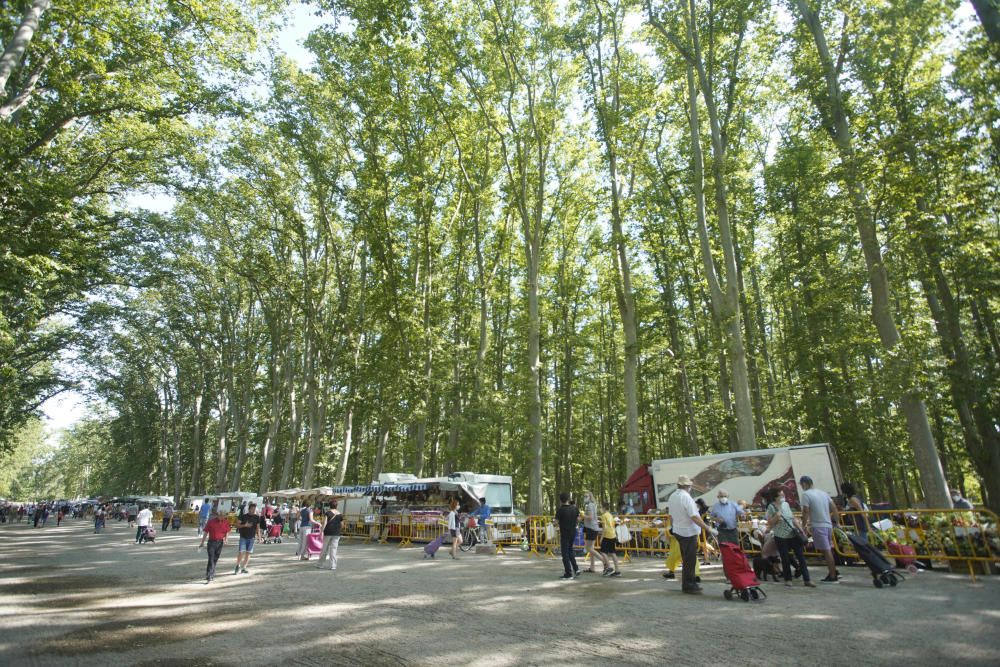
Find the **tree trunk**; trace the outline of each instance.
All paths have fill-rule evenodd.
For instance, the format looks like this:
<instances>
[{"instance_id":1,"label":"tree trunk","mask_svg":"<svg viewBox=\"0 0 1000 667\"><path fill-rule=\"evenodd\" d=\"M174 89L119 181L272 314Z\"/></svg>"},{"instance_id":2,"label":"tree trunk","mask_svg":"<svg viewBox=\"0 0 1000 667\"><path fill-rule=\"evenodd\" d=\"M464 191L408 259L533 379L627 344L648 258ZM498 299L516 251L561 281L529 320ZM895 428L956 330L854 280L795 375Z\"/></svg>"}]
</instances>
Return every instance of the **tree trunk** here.
<instances>
[{"instance_id":1,"label":"tree trunk","mask_svg":"<svg viewBox=\"0 0 1000 667\"><path fill-rule=\"evenodd\" d=\"M538 515L542 513L542 474L543 442L541 424L541 373L540 350L540 321L538 291L538 269L537 254L530 251L535 250L530 240L526 239L529 250L529 263L526 284L528 307L528 326L527 359L530 380L528 389L529 409L528 433L529 439L529 451L531 458L529 478L529 514Z\"/></svg>"},{"instance_id":2,"label":"tree trunk","mask_svg":"<svg viewBox=\"0 0 1000 667\"><path fill-rule=\"evenodd\" d=\"M296 382L294 376L294 362L292 352L292 343L289 341L289 351L285 358L285 385L289 391L289 440L285 454L279 486L283 489L289 488L299 441L301 436L301 408L296 390Z\"/></svg>"},{"instance_id":3,"label":"tree trunk","mask_svg":"<svg viewBox=\"0 0 1000 667\"><path fill-rule=\"evenodd\" d=\"M158 474L158 495L165 495L169 489L169 449L168 445L169 439L169 426L171 418L171 399L168 379L165 375L161 380L161 391L160 426Z\"/></svg>"},{"instance_id":4,"label":"tree trunk","mask_svg":"<svg viewBox=\"0 0 1000 667\"><path fill-rule=\"evenodd\" d=\"M827 91L824 105L817 100L817 110L826 117L830 133L837 147L844 169L844 176L868 271L872 300L872 318L883 346L887 351L895 349L900 340L891 305L890 286L864 184L859 176L859 167L840 87L839 72L831 56L819 16L811 10L805 0L795 0L801 18L811 32L823 70ZM901 403L925 499L929 508L952 508L950 496L929 424L924 403L915 389L904 390Z\"/></svg>"},{"instance_id":5,"label":"tree trunk","mask_svg":"<svg viewBox=\"0 0 1000 667\"><path fill-rule=\"evenodd\" d=\"M202 472L202 435L204 428L202 421L202 406L204 398L202 388L200 384L193 399L192 455L192 468L190 480L188 487L188 496L201 495L204 489L201 478Z\"/></svg>"},{"instance_id":6,"label":"tree trunk","mask_svg":"<svg viewBox=\"0 0 1000 667\"><path fill-rule=\"evenodd\" d=\"M179 380L178 382L178 394L176 402L171 412L170 426L172 445L173 471L173 496L175 505L179 507L182 494L182 472L181 449L181 433L179 427L180 414L182 411L182 405L179 393ZM175 377L179 377L179 373L175 373Z\"/></svg>"},{"instance_id":7,"label":"tree trunk","mask_svg":"<svg viewBox=\"0 0 1000 667\"><path fill-rule=\"evenodd\" d=\"M306 382L308 394L307 401L309 428L309 447L303 469L302 482L303 488L312 488L315 462L321 445L323 425L323 402L320 394L323 386L318 376L318 370L316 360L318 353L316 342L310 338L306 344Z\"/></svg>"},{"instance_id":8,"label":"tree trunk","mask_svg":"<svg viewBox=\"0 0 1000 667\"><path fill-rule=\"evenodd\" d=\"M373 481L377 480L383 470L386 451L390 435L392 420L388 411L384 408L380 419L378 440L376 456L372 477Z\"/></svg>"},{"instance_id":9,"label":"tree trunk","mask_svg":"<svg viewBox=\"0 0 1000 667\"><path fill-rule=\"evenodd\" d=\"M218 428L215 486L217 494L226 491L228 445L227 441L228 419L228 398L224 383L220 383L218 394L219 421Z\"/></svg>"},{"instance_id":10,"label":"tree trunk","mask_svg":"<svg viewBox=\"0 0 1000 667\"><path fill-rule=\"evenodd\" d=\"M980 20L989 41L995 44L1000 44L1000 3L996 0L970 0Z\"/></svg>"},{"instance_id":11,"label":"tree trunk","mask_svg":"<svg viewBox=\"0 0 1000 667\"><path fill-rule=\"evenodd\" d=\"M277 436L280 428L284 394L282 353L278 352L270 368L271 384L271 403L268 427L262 453L262 464L258 495L264 495L269 489Z\"/></svg>"},{"instance_id":12,"label":"tree trunk","mask_svg":"<svg viewBox=\"0 0 1000 667\"><path fill-rule=\"evenodd\" d=\"M11 41L7 44L3 53L0 57L0 99L6 98L6 89L9 78L20 63L35 32L38 28L41 17L50 5L50 0L33 0L22 16L21 22Z\"/></svg>"}]
</instances>

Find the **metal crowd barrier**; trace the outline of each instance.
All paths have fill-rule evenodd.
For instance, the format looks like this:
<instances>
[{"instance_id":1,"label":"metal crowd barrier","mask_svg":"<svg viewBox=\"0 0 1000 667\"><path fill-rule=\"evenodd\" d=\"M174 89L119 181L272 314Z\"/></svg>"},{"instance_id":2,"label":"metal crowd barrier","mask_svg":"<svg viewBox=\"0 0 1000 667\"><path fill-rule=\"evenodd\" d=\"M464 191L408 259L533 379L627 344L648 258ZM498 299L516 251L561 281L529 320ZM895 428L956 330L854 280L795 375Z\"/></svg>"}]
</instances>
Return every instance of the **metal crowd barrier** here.
<instances>
[{"instance_id":1,"label":"metal crowd barrier","mask_svg":"<svg viewBox=\"0 0 1000 667\"><path fill-rule=\"evenodd\" d=\"M967 570L974 581L977 568L981 574L989 574L992 565L1000 562L1000 537L998 533L998 517L994 512L984 509L965 510L953 509L905 509L901 510L878 510L841 512L841 531L834 531L834 546L837 553L846 558L859 558L847 536L849 532L858 533L861 526L868 526L868 543L886 553L887 558L901 563L907 561L946 561L953 572Z\"/></svg>"},{"instance_id":2,"label":"metal crowd barrier","mask_svg":"<svg viewBox=\"0 0 1000 667\"><path fill-rule=\"evenodd\" d=\"M967 570L974 580L977 571L988 575L992 564L1000 562L1000 520L996 514L986 509L964 510L903 509L840 512L840 524L833 532L834 551L846 560L859 558L847 536L867 526L869 543L883 551L890 560L946 561L954 572ZM448 532L441 513L344 515L343 536L378 543L397 542L399 547L429 542ZM508 550L519 550L543 558L556 558L559 547L559 533L551 515L527 516L522 523L488 524L491 540L500 555ZM626 562L636 555L668 559L670 547L670 515L616 515L616 524L623 525L629 530L629 540L617 544ZM747 514L738 524L739 540L745 552L752 555L760 553L764 514L759 512ZM197 527L199 519L198 511L181 512L183 526ZM804 553L811 558L823 556L818 550L806 548ZM699 553L707 542L704 533L699 539ZM162 512L156 511L153 516L157 523L162 522ZM717 549L717 539L709 537L707 543ZM235 527L237 516L230 513L229 520ZM575 548L583 548L579 540L575 540Z\"/></svg>"}]
</instances>

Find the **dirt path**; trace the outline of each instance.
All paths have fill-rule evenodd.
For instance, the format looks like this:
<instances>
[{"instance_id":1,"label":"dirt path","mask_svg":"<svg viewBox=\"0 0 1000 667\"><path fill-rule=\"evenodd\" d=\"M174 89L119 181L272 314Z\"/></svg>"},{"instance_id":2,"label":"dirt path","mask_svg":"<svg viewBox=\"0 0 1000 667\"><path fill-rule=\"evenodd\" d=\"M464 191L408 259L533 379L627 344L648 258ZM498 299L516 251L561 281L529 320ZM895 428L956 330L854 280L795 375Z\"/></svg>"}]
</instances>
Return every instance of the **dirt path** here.
<instances>
[{"instance_id":1,"label":"dirt path","mask_svg":"<svg viewBox=\"0 0 1000 667\"><path fill-rule=\"evenodd\" d=\"M205 552L196 552L197 539L191 528L161 536L155 545L134 545L133 532L118 522L96 536L86 522L70 520L60 528L0 525L0 665L363 665L772 664L779 660L788 664L998 664L1000 655L1000 577L979 578L933 572L920 573L894 589L876 590L860 567L845 570L846 582L813 589L767 584L768 598L762 605L724 601L721 567L703 569L705 596L682 596L678 584L661 579L662 562L641 558L623 567L624 576L614 580L587 573L574 581L559 581L560 561L515 554L497 557L469 555L454 563L443 549L434 561L422 559L421 549L343 542L338 572L321 571L294 558L294 544L258 545L248 575L233 575L234 543L224 550L217 581L204 585Z\"/></svg>"}]
</instances>

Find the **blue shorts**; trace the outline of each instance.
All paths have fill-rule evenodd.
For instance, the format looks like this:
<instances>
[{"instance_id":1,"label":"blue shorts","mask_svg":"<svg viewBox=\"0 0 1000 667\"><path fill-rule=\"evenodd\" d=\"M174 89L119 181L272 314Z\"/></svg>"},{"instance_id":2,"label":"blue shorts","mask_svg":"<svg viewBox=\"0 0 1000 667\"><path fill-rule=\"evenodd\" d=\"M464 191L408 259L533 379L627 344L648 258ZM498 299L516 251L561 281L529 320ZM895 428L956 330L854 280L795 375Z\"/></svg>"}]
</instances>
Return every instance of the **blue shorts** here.
<instances>
[{"instance_id":1,"label":"blue shorts","mask_svg":"<svg viewBox=\"0 0 1000 667\"><path fill-rule=\"evenodd\" d=\"M239 544L238 551L242 553L242 552L253 553L255 541L255 538L242 538L242 536L239 540Z\"/></svg>"}]
</instances>

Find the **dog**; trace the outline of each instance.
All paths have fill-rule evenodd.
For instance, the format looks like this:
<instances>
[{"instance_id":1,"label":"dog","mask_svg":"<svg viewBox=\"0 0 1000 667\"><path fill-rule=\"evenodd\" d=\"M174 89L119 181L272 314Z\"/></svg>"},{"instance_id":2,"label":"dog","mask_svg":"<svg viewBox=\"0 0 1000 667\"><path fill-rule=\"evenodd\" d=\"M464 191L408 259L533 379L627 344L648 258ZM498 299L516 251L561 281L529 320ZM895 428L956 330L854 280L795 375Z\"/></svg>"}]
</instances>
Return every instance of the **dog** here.
<instances>
[{"instance_id":1,"label":"dog","mask_svg":"<svg viewBox=\"0 0 1000 667\"><path fill-rule=\"evenodd\" d=\"M760 581L767 581L770 576L774 582L778 582L780 574L780 559L774 558L766 558L758 555L753 558L752 565L755 575Z\"/></svg>"}]
</instances>

